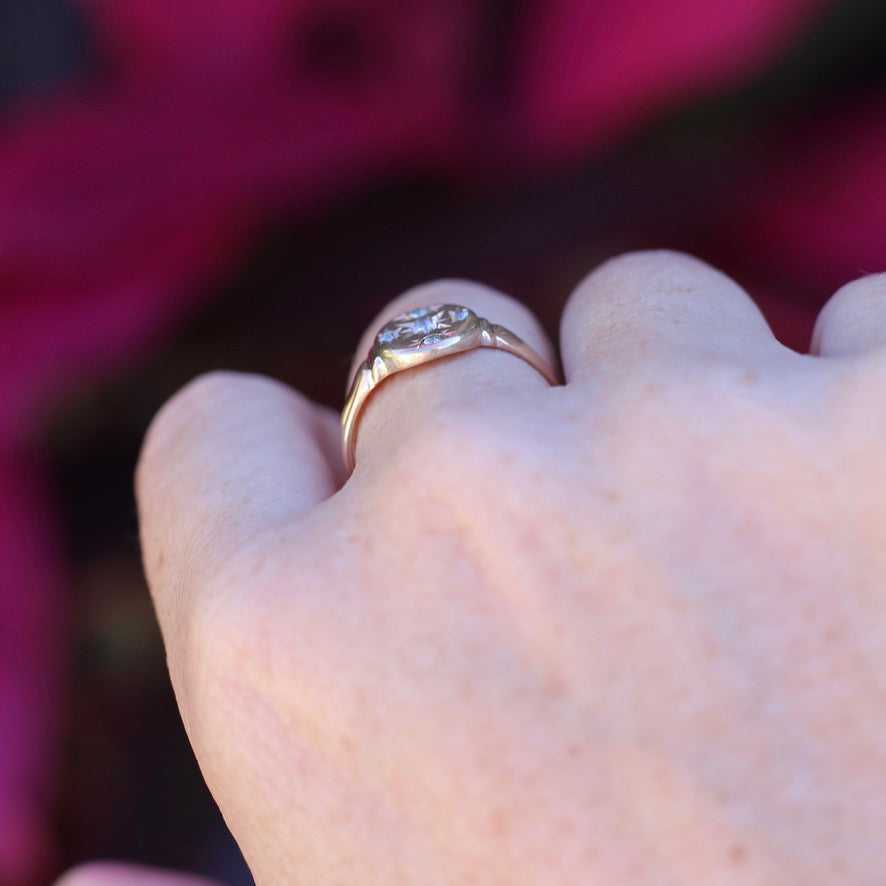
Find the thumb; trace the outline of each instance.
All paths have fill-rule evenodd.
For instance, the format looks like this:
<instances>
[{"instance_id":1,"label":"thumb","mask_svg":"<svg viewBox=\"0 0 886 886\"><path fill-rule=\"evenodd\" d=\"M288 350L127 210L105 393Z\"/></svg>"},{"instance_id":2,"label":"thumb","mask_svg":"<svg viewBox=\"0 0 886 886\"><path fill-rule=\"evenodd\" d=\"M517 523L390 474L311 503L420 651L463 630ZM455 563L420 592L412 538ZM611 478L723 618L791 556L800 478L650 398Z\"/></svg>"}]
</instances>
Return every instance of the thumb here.
<instances>
[{"instance_id":1,"label":"thumb","mask_svg":"<svg viewBox=\"0 0 886 886\"><path fill-rule=\"evenodd\" d=\"M200 877L139 866L100 862L77 867L66 873L56 882L54 886L222 886L217 882Z\"/></svg>"}]
</instances>

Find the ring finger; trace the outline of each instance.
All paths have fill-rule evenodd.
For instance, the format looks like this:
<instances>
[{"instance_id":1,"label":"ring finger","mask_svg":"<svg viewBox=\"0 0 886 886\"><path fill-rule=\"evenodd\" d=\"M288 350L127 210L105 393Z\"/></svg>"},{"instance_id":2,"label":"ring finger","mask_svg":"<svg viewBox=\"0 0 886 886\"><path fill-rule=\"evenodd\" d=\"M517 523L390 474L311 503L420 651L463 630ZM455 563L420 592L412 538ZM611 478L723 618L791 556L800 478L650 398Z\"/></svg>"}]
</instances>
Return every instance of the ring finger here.
<instances>
[{"instance_id":1,"label":"ring finger","mask_svg":"<svg viewBox=\"0 0 886 886\"><path fill-rule=\"evenodd\" d=\"M465 306L492 325L503 327L521 339L534 353L520 355L499 348L483 347L456 353L443 359L423 362L397 374L395 378L383 378L354 412L350 437L355 437L355 452L358 465L386 457L399 442L410 439L409 432L436 414L457 418L461 409L494 391L510 399L549 387L549 382L539 369L545 369L548 376L555 376L556 360L551 342L534 315L522 304L495 290L468 281L444 280L411 289L388 305L364 333L357 350L350 378L358 373L381 327L400 315L417 308L444 304ZM532 360L538 361L538 369L531 365Z\"/></svg>"}]
</instances>

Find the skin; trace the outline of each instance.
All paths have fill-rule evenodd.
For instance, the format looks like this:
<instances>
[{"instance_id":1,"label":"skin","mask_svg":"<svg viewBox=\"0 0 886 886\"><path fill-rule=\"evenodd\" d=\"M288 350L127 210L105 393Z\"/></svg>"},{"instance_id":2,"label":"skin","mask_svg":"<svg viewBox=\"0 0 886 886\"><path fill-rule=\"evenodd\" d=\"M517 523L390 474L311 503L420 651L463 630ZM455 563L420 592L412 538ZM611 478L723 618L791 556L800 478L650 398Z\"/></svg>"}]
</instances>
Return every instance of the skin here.
<instances>
[{"instance_id":1,"label":"skin","mask_svg":"<svg viewBox=\"0 0 886 886\"><path fill-rule=\"evenodd\" d=\"M566 384L555 388L513 355L475 350L404 374L378 388L361 417L355 474L344 480L336 414L265 378L215 373L195 380L163 408L148 432L137 475L144 557L182 717L208 783L259 884L869 884L886 882L886 666L886 409L886 276L870 276L841 289L820 314L809 356L781 347L749 297L733 281L688 255L654 252L623 255L600 266L573 293L563 315L560 346ZM440 301L463 303L511 329L553 361L553 349L532 315L508 297L468 282L446 281L412 290L382 311L356 352L363 355L378 325L405 308ZM172 875L113 869L118 886L186 884ZM65 886L107 883L93 867L63 879Z\"/></svg>"}]
</instances>

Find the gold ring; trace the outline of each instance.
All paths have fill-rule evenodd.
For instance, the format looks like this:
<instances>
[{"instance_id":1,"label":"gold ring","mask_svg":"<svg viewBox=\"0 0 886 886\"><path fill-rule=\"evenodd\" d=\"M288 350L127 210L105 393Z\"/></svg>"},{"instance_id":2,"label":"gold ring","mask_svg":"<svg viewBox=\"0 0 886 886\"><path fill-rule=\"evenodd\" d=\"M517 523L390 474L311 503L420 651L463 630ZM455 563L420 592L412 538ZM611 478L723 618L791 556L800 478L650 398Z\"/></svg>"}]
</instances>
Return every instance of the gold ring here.
<instances>
[{"instance_id":1,"label":"gold ring","mask_svg":"<svg viewBox=\"0 0 886 886\"><path fill-rule=\"evenodd\" d=\"M555 373L532 348L516 335L500 325L492 324L466 307L452 304L436 304L415 309L395 317L380 329L367 357L355 374L342 414L342 443L344 460L349 472L354 470L357 426L361 411L371 393L383 380L399 372L442 358L477 348L494 348L506 351L523 359L540 372L552 386L560 383Z\"/></svg>"}]
</instances>

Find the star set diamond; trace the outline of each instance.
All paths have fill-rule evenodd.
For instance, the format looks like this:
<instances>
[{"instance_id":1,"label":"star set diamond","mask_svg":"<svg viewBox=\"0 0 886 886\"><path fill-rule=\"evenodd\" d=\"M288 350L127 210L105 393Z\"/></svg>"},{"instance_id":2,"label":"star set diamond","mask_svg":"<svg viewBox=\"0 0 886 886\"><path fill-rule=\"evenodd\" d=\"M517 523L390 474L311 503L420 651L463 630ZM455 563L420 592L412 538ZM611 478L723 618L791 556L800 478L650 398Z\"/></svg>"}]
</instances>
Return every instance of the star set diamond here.
<instances>
[{"instance_id":1,"label":"star set diamond","mask_svg":"<svg viewBox=\"0 0 886 886\"><path fill-rule=\"evenodd\" d=\"M397 316L382 328L376 338L376 345L380 350L401 351L432 347L461 336L470 328L475 319L475 314L465 307L448 304L440 304L419 308Z\"/></svg>"}]
</instances>

